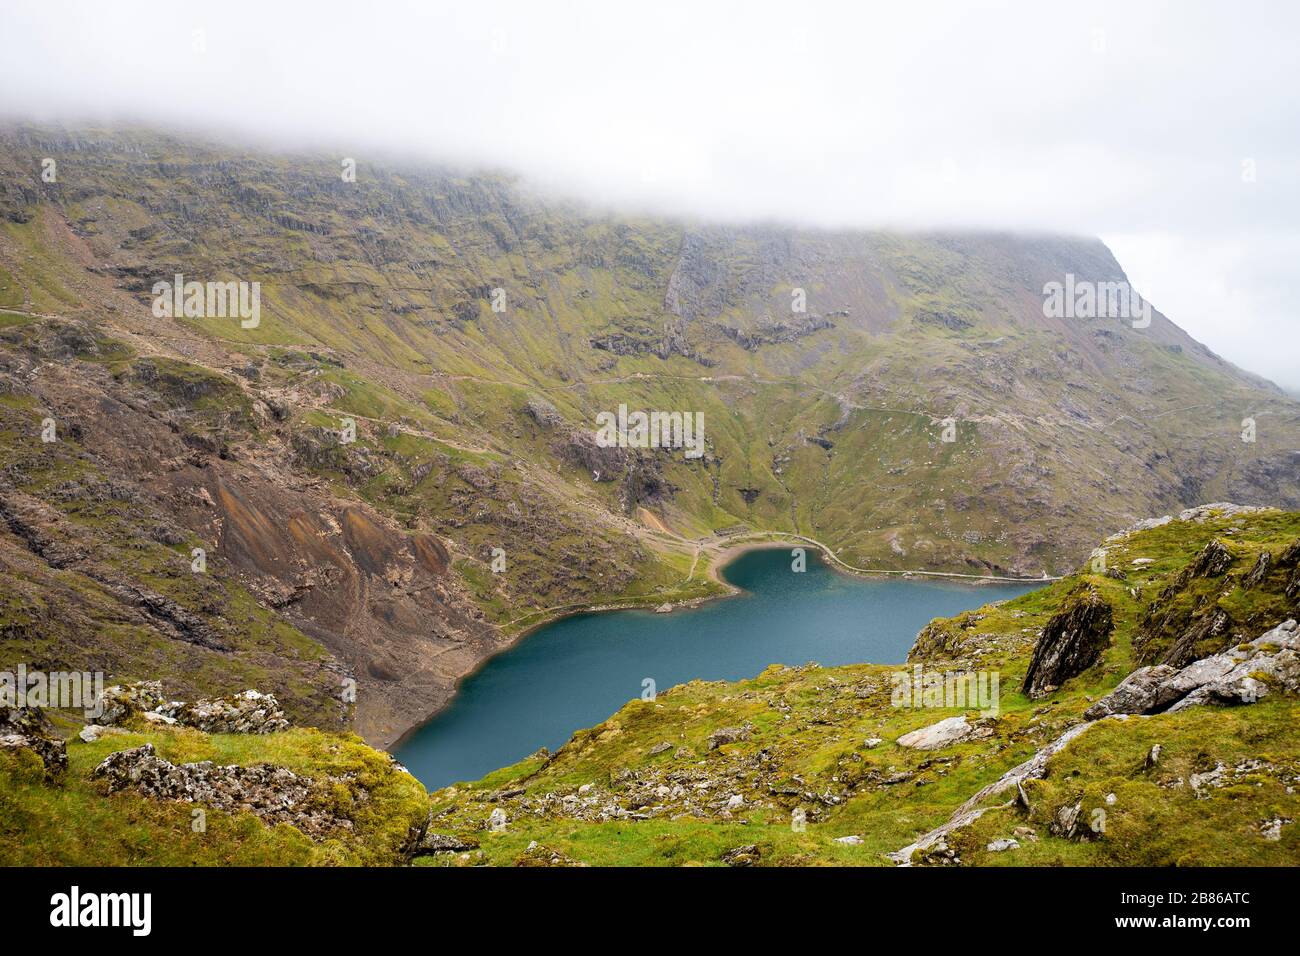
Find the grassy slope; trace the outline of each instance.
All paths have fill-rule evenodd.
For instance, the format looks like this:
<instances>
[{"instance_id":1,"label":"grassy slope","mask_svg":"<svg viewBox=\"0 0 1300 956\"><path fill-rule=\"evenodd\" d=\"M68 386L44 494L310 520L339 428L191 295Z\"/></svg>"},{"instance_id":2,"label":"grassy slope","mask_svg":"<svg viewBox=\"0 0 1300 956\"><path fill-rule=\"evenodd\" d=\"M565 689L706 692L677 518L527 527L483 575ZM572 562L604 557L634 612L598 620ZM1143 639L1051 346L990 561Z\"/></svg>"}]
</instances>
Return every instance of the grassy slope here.
<instances>
[{"instance_id":1,"label":"grassy slope","mask_svg":"<svg viewBox=\"0 0 1300 956\"><path fill-rule=\"evenodd\" d=\"M1132 640L1148 605L1166 598L1160 590L1212 537L1226 537L1236 556L1229 576L1249 570L1262 548L1278 552L1300 536L1300 514L1274 512L1243 519L1169 525L1133 535L1109 548L1108 562L1128 569L1127 581L1084 572L1014 600L934 624L959 642L953 666L1001 672L1002 703L994 738L927 753L894 745L897 736L964 710L891 708L888 666L771 668L754 679L733 684L694 682L661 693L654 703L632 702L600 726L579 733L551 759L536 757L483 779L435 793L435 830L478 832L492 807L503 806L512 820L504 833L478 833L488 862L512 864L533 839L569 857L595 864L716 864L726 849L757 843L767 864L884 864L884 855L946 820L957 805L1079 721L1088 704L1113 688L1136 664ZM1052 761L1048 778L1025 785L1034 811L997 810L949 841L968 864L1275 864L1300 862L1300 833L1288 827L1278 843L1263 841L1258 827L1272 817L1299 818L1300 739L1292 732L1300 701L1271 697L1254 706L1232 709L1209 707L1094 727ZM1115 609L1116 630L1101 663L1042 701L1030 701L1018 691L1035 637L1066 595L1085 582L1099 589ZM642 821L591 822L552 809L533 816L519 801L574 793L584 783L598 800L625 799L629 790L617 782L629 772L655 782L674 774L708 783L694 812L670 796L662 815ZM1087 816L1100 806L1109 814L1107 834L1093 842L1066 840L1047 833L1055 809L1082 799ZM1258 589L1242 630L1253 634L1300 610L1281 593L1282 578L1274 576ZM1268 766L1202 798L1174 782L1223 762L1233 767L1248 757L1263 760ZM1015 826L1033 827L1039 839L1010 854L988 853L984 844L1011 835ZM749 722L753 738L709 750L709 733ZM1223 592L1212 596L1214 606L1242 610L1242 587L1216 579ZM810 822L803 834L791 830L790 811L805 806ZM1165 752L1156 770L1142 769L1147 750L1158 741ZM746 806L727 818L717 801L741 794ZM850 833L864 838L858 847L833 842ZM520 789L523 795L489 801L488 796ZM833 805L808 797L825 793L841 798ZM1130 563L1139 556L1156 559L1143 569ZM664 741L673 746L655 756L649 750ZM863 745L872 736L886 741L874 749Z\"/></svg>"},{"instance_id":2,"label":"grassy slope","mask_svg":"<svg viewBox=\"0 0 1300 956\"><path fill-rule=\"evenodd\" d=\"M303 728L266 736L210 735L193 730L149 727L127 734L106 736L91 745L72 738L69 744L69 770L56 785L44 781L39 758L26 751L0 753L0 862L4 865L172 865L381 865L397 863L410 828L424 821L428 797L415 779L393 768L389 758L353 737ZM207 811L204 832L193 830L191 804L147 799L128 792L107 796L88 775L110 752L140 745L152 741L159 756L174 763L210 760L220 764L276 764L309 776L353 776L348 785L334 788L331 808L352 820L353 828L316 844L290 825L266 826L251 813Z\"/></svg>"},{"instance_id":3,"label":"grassy slope","mask_svg":"<svg viewBox=\"0 0 1300 956\"><path fill-rule=\"evenodd\" d=\"M175 415L187 438L257 454L267 440L249 417L251 397L283 400L294 433L358 417L358 446L378 467L349 473L347 455L296 465L296 477L322 477L339 496L361 498L410 527L450 538L455 568L490 621L521 627L552 606L632 600L650 603L712 592L683 541L628 533L625 491L569 464L521 409L530 397L544 396L578 429L613 406L703 410L711 448L704 463L659 456L671 498L648 504L676 532L690 538L733 524L816 535L852 564L907 568L1059 570L1095 539L1095 529L1207 499L1295 496L1294 475L1267 476L1300 431L1298 408L1211 359L1166 326L1150 338L1100 323L1080 329L1030 326L1042 270L1105 274L1117 266L1093 244L1057 240L1012 247L995 238L769 235L758 229L705 237L712 282L688 306L687 341L713 364L662 350L666 291L690 229L678 223L600 218L528 198L502 179L367 167L356 189L342 188L332 162L226 152L150 134L90 134L95 145L36 139L5 139L0 156L0 309L0 325L15 352L52 327L39 313L77 317L109 332L94 354L76 356L77 374L104 373ZM187 545L164 546L143 536L138 513L111 497L99 507L61 507L62 521L99 541L97 559L187 607L216 608L238 653L210 659L121 622L85 575L16 562L6 567L0 612L7 658L84 665L89 652L115 676L183 676L187 695L252 686L279 693L297 718L332 725L338 707L308 678L321 649L219 573L200 587L184 569ZM813 707L895 731L902 724L817 682L819 672L777 673L749 691L767 700L790 693L800 708L771 732L786 736L796 772L834 777L831 766L901 760L893 751L855 753L850 735L828 742L800 716ZM958 797L1070 716L1063 700L1039 714L1012 697L1004 752L972 755L913 793L900 823L864 848L824 846L824 852L864 858L937 819ZM89 459L95 436L43 450L32 442L42 412L17 391L3 395L4 466L18 466L18 490L61 508L50 492L68 480L112 483ZM263 282L263 324L155 320L148 312L149 283L174 272ZM754 330L787 309L793 282L806 283L814 312L857 303L827 331L746 352L716 326ZM1027 628L1039 627L1062 592L1055 587L990 616L1006 633L1005 666L1024 668ZM687 692L725 724L746 716L722 688L663 694L645 733L676 739L697 715L672 713L672 697ZM1139 602L1117 596L1121 633L1098 686L1126 673ZM61 185L15 194L37 155L60 155ZM1260 443L1243 446L1236 433L1243 413L1260 420ZM260 382L232 390L230 370L259 362ZM623 334L629 355L592 348L593 336ZM1186 547L1149 534L1163 561L1182 561ZM511 557L504 576L488 571L490 548L504 543ZM959 418L958 442L939 442L937 419ZM508 290L508 312L492 313L485 289ZM716 834L738 825L679 821L681 829ZM627 832L632 843L669 823L650 820ZM834 679L879 680L867 667ZM887 807L899 791L861 797ZM686 859L714 860L685 840Z\"/></svg>"},{"instance_id":4,"label":"grassy slope","mask_svg":"<svg viewBox=\"0 0 1300 956\"><path fill-rule=\"evenodd\" d=\"M217 561L203 576L191 572L191 549L206 543L175 528L174 544L160 542L155 530L167 517L136 497L134 488L102 470L94 454L97 436L62 435L58 442L40 442L41 420L47 412L26 395L0 396L0 467L6 472L4 492L47 507L53 520L41 530L78 559L59 568L17 549L0 554L0 660L7 669L21 663L53 669L64 666L106 672L111 680L164 679L173 693L185 698L257 688L276 693L297 721L337 728L345 714L332 693L333 676L320 671L326 656L320 645L261 604ZM178 384L197 395L187 403L195 412L181 428L206 435L223 433L223 423L245 415L245 402L222 378L195 366L164 359L148 359L156 389L175 395ZM105 584L129 581L186 608L201 610L228 648L216 651L173 639L122 615ZM132 375L131 353L110 339L98 339L93 362L107 364L116 375ZM95 489L92 494L67 494L68 488Z\"/></svg>"}]
</instances>

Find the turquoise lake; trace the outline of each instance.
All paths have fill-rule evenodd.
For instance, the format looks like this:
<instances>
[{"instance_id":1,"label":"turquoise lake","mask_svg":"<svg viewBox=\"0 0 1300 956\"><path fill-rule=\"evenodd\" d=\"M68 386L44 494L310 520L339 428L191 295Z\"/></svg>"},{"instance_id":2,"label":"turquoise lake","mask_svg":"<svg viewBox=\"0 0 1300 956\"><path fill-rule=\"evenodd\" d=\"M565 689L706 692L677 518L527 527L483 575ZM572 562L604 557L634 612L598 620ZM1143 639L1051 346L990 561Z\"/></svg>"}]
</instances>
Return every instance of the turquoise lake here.
<instances>
[{"instance_id":1,"label":"turquoise lake","mask_svg":"<svg viewBox=\"0 0 1300 956\"><path fill-rule=\"evenodd\" d=\"M516 762L544 746L554 751L576 731L602 722L629 701L641 697L645 679L653 680L658 691L693 679L732 680L753 677L771 664L903 663L918 631L930 620L1024 593L1038 585L1006 584L975 586L935 581L864 579L833 572L811 548L805 572L794 573L789 549L746 552L723 569L723 577L743 592L696 608L661 614L643 609L595 613L566 618L539 629L465 679L449 707L405 740L394 754L429 789L480 778L488 772Z\"/></svg>"}]
</instances>

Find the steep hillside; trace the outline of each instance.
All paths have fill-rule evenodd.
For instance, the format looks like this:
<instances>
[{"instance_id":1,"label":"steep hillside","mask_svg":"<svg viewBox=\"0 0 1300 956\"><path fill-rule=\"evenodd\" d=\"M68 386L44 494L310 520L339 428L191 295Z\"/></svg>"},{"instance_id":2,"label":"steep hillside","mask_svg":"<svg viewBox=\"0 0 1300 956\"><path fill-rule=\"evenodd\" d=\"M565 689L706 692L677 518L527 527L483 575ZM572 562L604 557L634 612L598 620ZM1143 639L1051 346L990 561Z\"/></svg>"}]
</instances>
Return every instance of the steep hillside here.
<instances>
[{"instance_id":1,"label":"steep hillside","mask_svg":"<svg viewBox=\"0 0 1300 956\"><path fill-rule=\"evenodd\" d=\"M1039 576L1072 568L1102 528L1218 498L1299 508L1300 404L1213 356L1158 313L1144 330L1117 319L1044 319L1042 286L1069 273L1100 282L1124 275L1096 240L986 235L898 235L719 226L603 215L534 194L506 177L363 159L346 182L339 157L252 152L149 131L8 127L0 132L0 400L5 433L0 538L3 664L103 665L113 677L165 677L186 694L273 688L301 718L323 725L351 720L367 740L384 745L446 702L458 677L555 609L591 604L654 603L716 594L700 556L721 529L807 534L854 566ZM596 414L619 408L702 413L706 453L598 448L592 435ZM156 317L152 287L180 273L190 280L261 282L261 319ZM194 547L207 552L205 577L190 570ZM1244 417L1257 421L1257 441L1240 441ZM40 440L48 418L59 440Z\"/></svg>"}]
</instances>

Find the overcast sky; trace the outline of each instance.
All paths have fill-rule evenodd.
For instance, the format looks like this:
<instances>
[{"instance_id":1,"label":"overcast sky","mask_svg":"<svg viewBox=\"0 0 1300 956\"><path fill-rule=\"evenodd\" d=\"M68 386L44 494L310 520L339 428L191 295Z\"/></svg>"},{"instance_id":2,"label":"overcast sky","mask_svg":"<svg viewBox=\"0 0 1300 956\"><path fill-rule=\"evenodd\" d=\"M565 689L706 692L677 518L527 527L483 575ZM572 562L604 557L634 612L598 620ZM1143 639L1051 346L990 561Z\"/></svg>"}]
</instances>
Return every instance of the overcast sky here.
<instances>
[{"instance_id":1,"label":"overcast sky","mask_svg":"<svg viewBox=\"0 0 1300 956\"><path fill-rule=\"evenodd\" d=\"M363 159L367 149L389 148L506 168L577 197L622 207L730 219L778 218L819 225L1035 229L1099 235L1110 244L1141 294L1224 357L1300 391L1300 337L1294 325L1300 283L1300 3L1117 3L763 2L564 0L425 2L217 2L86 2L5 0L0 8L0 111L35 118L138 120L211 126L288 145L318 145Z\"/></svg>"}]
</instances>

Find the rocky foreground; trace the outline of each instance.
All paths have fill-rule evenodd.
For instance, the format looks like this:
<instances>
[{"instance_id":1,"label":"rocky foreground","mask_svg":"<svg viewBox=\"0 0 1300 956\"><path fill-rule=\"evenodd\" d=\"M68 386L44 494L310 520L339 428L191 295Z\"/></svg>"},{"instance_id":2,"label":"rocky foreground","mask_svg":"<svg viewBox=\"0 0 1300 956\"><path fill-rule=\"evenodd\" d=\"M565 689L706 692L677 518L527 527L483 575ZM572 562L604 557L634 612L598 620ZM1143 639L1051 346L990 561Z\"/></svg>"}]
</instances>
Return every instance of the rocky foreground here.
<instances>
[{"instance_id":1,"label":"rocky foreground","mask_svg":"<svg viewBox=\"0 0 1300 956\"><path fill-rule=\"evenodd\" d=\"M7 863L162 864L394 864L411 860L423 835L427 818L427 795L421 786L386 754L367 747L352 735L291 728L275 697L252 690L227 697L184 702L165 699L158 681L108 687L95 703L98 716L64 739L73 724L70 715L0 706L0 760L0 859ZM101 842L77 842L95 827L101 828Z\"/></svg>"},{"instance_id":2,"label":"rocky foreground","mask_svg":"<svg viewBox=\"0 0 1300 956\"><path fill-rule=\"evenodd\" d=\"M63 714L0 709L0 861L11 863L360 863L402 865L713 865L1300 864L1300 625L1300 513L1213 504L1111 536L1080 572L1019 598L930 623L919 635L906 666L773 666L749 682L692 682L626 706L600 726L580 731L556 753L542 752L480 780L428 794L403 768L350 735L291 727L274 697L256 692L184 702L168 700L157 682L110 687L94 724ZM997 677L997 700L972 693Z\"/></svg>"}]
</instances>

